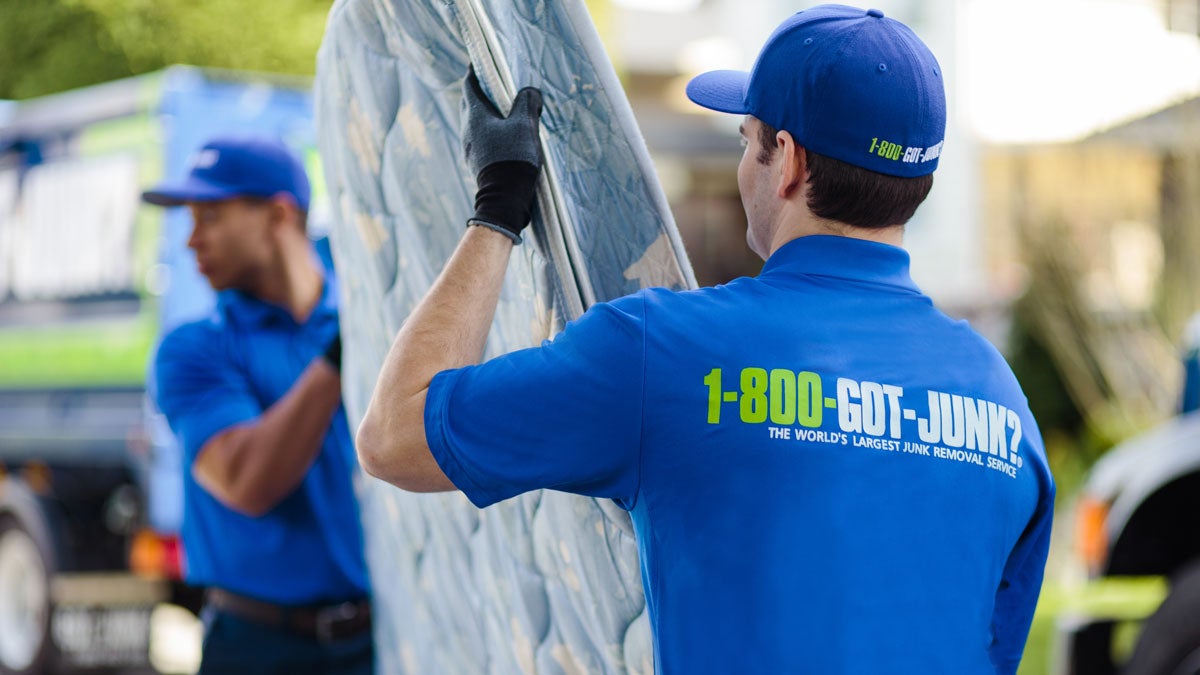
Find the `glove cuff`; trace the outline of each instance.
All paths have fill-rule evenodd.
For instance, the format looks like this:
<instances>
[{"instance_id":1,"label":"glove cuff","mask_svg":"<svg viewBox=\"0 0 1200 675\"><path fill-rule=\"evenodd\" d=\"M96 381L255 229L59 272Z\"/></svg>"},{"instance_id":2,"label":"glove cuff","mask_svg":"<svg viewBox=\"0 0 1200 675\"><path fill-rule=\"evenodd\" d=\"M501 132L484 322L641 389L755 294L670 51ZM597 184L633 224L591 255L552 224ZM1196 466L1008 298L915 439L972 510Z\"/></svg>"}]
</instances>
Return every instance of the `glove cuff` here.
<instances>
[{"instance_id":1,"label":"glove cuff","mask_svg":"<svg viewBox=\"0 0 1200 675\"><path fill-rule=\"evenodd\" d=\"M481 226L504 235L512 240L515 246L523 243L522 237L518 234L513 232L502 226L476 218L472 218L467 221L467 226Z\"/></svg>"}]
</instances>

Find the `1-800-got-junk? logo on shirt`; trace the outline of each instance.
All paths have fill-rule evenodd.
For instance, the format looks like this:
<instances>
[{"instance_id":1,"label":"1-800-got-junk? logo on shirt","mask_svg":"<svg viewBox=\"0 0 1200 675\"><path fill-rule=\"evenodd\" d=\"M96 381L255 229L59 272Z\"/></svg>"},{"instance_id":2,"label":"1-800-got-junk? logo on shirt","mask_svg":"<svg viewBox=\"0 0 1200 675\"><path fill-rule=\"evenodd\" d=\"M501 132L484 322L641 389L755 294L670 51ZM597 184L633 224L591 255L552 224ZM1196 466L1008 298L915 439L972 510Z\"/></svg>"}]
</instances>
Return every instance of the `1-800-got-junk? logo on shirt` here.
<instances>
[{"instance_id":1,"label":"1-800-got-junk? logo on shirt","mask_svg":"<svg viewBox=\"0 0 1200 675\"><path fill-rule=\"evenodd\" d=\"M868 448L962 462L996 470L1014 478L1024 462L1018 451L1022 433L1019 414L1003 405L970 396L930 390L915 394L928 404L923 416L915 408L905 407L905 390L900 386L837 377L832 397L825 395L824 379L816 372L750 367L741 369L734 387L726 391L722 368L713 368L702 380L708 391L707 423L720 424L724 421L764 425L771 440L812 442ZM823 430L826 414L836 415L838 431Z\"/></svg>"}]
</instances>

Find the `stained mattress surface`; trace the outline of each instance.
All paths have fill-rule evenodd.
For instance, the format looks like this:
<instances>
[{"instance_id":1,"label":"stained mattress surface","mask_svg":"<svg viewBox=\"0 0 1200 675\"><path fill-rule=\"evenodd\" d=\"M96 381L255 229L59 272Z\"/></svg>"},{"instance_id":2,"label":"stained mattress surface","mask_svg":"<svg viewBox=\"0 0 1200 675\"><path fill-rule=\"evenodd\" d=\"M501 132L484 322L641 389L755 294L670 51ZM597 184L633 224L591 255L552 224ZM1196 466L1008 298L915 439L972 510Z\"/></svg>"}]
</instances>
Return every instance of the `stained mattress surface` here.
<instances>
[{"instance_id":1,"label":"stained mattress surface","mask_svg":"<svg viewBox=\"0 0 1200 675\"><path fill-rule=\"evenodd\" d=\"M461 83L470 62L502 111L520 86L538 86L546 96L542 138L546 164L531 233L513 255L487 349L488 357L541 343L589 306L648 286L695 287L692 273L629 106L585 8L579 0L338 0L332 8L317 65L316 92L318 141L326 183L334 207L333 252L341 281L345 398L352 428L357 428L391 338L452 253L472 208L474 181L462 160L460 130ZM377 614L376 634L380 673L653 673L652 648L632 528L627 514L613 503L551 491L529 493L480 511L458 493L415 496L363 475L360 493Z\"/></svg>"}]
</instances>

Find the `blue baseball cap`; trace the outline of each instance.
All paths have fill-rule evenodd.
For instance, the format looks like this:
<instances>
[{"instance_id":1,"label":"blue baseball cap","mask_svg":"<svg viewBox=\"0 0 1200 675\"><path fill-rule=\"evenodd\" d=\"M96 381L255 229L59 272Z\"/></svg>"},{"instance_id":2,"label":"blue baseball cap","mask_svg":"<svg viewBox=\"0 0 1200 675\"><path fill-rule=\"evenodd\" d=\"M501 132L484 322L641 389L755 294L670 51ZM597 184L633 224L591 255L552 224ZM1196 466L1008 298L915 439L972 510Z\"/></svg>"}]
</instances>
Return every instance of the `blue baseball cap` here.
<instances>
[{"instance_id":1,"label":"blue baseball cap","mask_svg":"<svg viewBox=\"0 0 1200 675\"><path fill-rule=\"evenodd\" d=\"M143 193L142 197L146 202L162 206L176 206L191 202L215 201L243 196L270 197L283 193L290 195L301 210L307 211L310 198L310 185L304 168L284 144L274 139L247 137L230 137L211 139L192 156L188 176L180 182L165 182Z\"/></svg>"},{"instance_id":2,"label":"blue baseball cap","mask_svg":"<svg viewBox=\"0 0 1200 675\"><path fill-rule=\"evenodd\" d=\"M874 172L901 177L922 176L934 172L943 146L946 118L945 92L941 69L929 48L906 26L875 9L865 10L842 5L820 5L796 13L780 25L765 43L751 71L713 71L696 76L687 86L688 97L697 104L721 112L751 115L774 128L788 131L798 143L812 151Z\"/></svg>"}]
</instances>

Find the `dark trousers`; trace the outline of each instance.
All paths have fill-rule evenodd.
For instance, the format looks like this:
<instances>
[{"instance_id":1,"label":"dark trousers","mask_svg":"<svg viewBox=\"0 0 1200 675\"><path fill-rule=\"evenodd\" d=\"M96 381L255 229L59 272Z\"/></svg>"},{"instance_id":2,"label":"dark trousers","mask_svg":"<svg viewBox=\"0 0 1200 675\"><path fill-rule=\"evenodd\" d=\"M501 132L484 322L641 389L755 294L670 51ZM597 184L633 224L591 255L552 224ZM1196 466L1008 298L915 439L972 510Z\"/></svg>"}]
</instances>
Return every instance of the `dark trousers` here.
<instances>
[{"instance_id":1,"label":"dark trousers","mask_svg":"<svg viewBox=\"0 0 1200 675\"><path fill-rule=\"evenodd\" d=\"M201 612L204 628L202 659L198 675L374 675L374 650L371 630L346 639L324 643L279 627L256 623L208 606Z\"/></svg>"}]
</instances>

